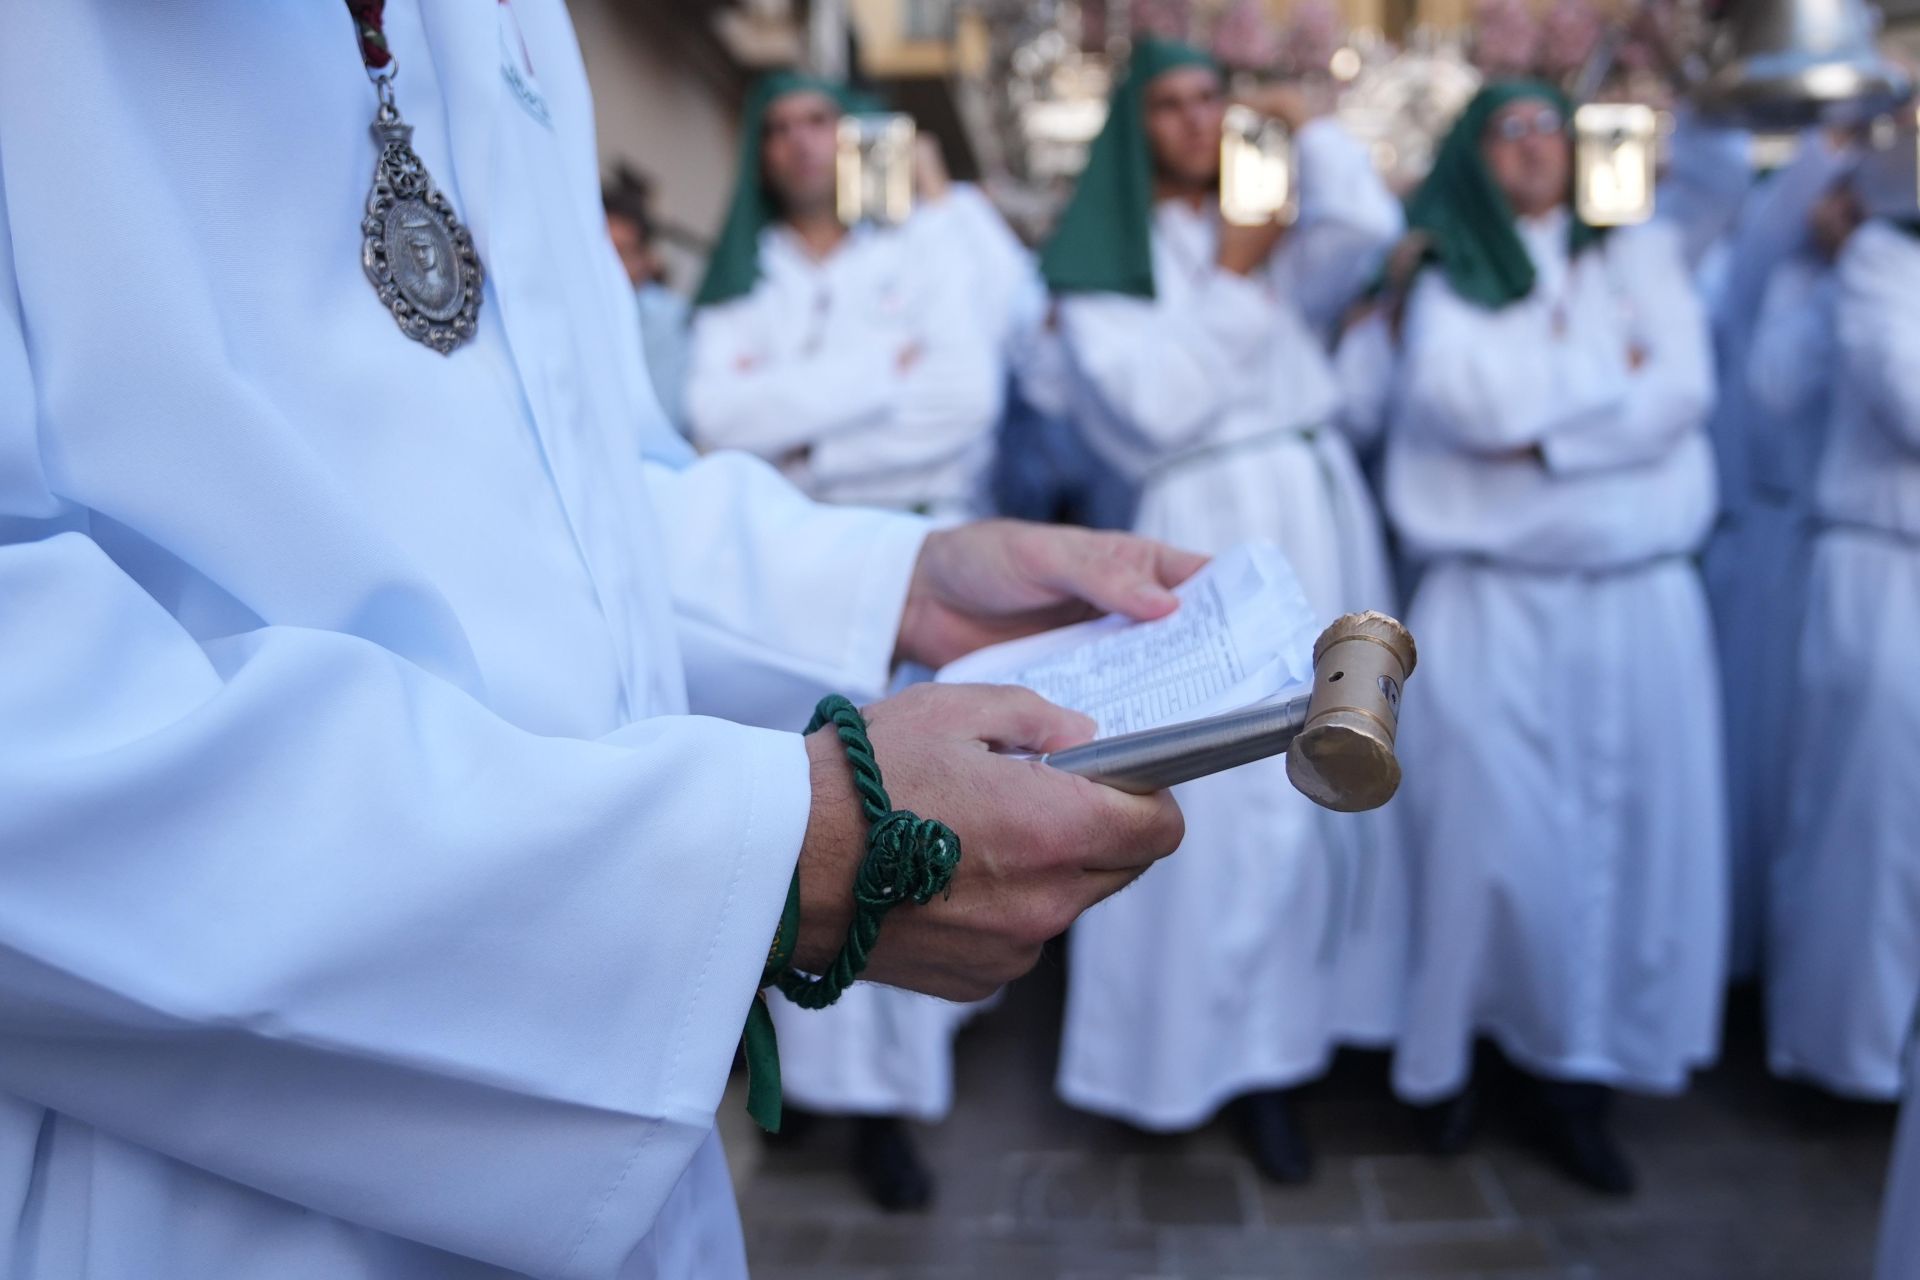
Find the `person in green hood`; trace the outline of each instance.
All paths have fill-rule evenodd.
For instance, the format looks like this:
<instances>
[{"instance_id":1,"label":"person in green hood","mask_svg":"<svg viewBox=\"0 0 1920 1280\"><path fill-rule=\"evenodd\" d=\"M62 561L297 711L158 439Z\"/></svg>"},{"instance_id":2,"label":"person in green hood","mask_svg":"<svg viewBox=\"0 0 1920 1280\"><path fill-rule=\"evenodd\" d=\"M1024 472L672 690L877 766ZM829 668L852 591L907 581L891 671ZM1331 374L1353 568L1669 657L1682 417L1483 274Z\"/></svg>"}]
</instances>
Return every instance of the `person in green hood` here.
<instances>
[{"instance_id":1,"label":"person in green hood","mask_svg":"<svg viewBox=\"0 0 1920 1280\"><path fill-rule=\"evenodd\" d=\"M1413 855L1415 955L1393 1078L1437 1152L1458 1152L1472 1135L1478 1104L1471 1071L1476 1037L1487 1036L1532 1083L1523 1096L1540 1143L1570 1176L1604 1193L1629 1193L1635 1175L1608 1122L1614 1088L1670 1095L1715 1056L1727 944L1727 850L1717 680L1706 600L1694 559L1716 515L1713 459L1704 428L1714 389L1708 325L1676 227L1657 221L1600 234L1574 214L1570 103L1551 85L1512 80L1483 88L1444 140L1430 176L1408 203L1408 222L1424 238L1397 345L1375 381L1388 387L1383 502L1406 551L1423 569L1408 621L1421 646L1421 676L1407 688L1399 744L1407 781L1396 801ZM1364 333L1390 351L1393 338L1377 321Z\"/></svg>"},{"instance_id":2,"label":"person in green hood","mask_svg":"<svg viewBox=\"0 0 1920 1280\"><path fill-rule=\"evenodd\" d=\"M702 449L743 449L773 462L815 499L914 510L946 518L973 515L1000 407L1004 372L988 334L973 322L962 253L930 253L901 228L842 224L836 210L837 131L843 113L867 105L843 85L784 71L761 79L750 92L743 115L736 187L697 296L686 404L692 440Z\"/></svg>"},{"instance_id":3,"label":"person in green hood","mask_svg":"<svg viewBox=\"0 0 1920 1280\"><path fill-rule=\"evenodd\" d=\"M685 401L693 442L702 450L735 449L759 454L817 499L959 517L969 514L983 486L1005 378L994 336L976 320L957 245L943 255L903 228L842 225L836 210L837 130L843 113L866 105L842 85L797 73L776 73L757 82L745 103L736 187L697 297ZM810 1113L857 1116L853 1171L869 1196L885 1209L917 1209L929 1203L934 1184L904 1121L938 1122L952 1106L951 1040L969 1008L863 983L830 1009L812 1012L774 1001L791 1135ZM806 717L805 705L766 709L769 725Z\"/></svg>"},{"instance_id":4,"label":"person in green hood","mask_svg":"<svg viewBox=\"0 0 1920 1280\"><path fill-rule=\"evenodd\" d=\"M1200 50L1150 39L1136 46L1074 194L1041 258L1058 301L1059 329L1084 392L1079 414L1090 444L1142 490L1135 524L1215 554L1255 540L1279 545L1316 615L1394 606L1378 515L1345 437L1323 337L1401 230L1400 212L1360 147L1330 119L1312 119L1299 94L1282 86L1258 105L1296 127L1302 209L1296 225L1226 225L1217 201L1225 95L1219 68ZM1295 792L1276 759L1182 785L1190 827L1180 862L1075 927L1058 1089L1069 1103L1157 1131L1195 1129L1228 1104L1262 1174L1283 1183L1310 1177L1312 1153L1294 1104L1294 1089L1318 1077L1339 1043L1390 1041L1398 1014L1405 932L1393 823L1386 814L1328 815Z\"/></svg>"}]
</instances>

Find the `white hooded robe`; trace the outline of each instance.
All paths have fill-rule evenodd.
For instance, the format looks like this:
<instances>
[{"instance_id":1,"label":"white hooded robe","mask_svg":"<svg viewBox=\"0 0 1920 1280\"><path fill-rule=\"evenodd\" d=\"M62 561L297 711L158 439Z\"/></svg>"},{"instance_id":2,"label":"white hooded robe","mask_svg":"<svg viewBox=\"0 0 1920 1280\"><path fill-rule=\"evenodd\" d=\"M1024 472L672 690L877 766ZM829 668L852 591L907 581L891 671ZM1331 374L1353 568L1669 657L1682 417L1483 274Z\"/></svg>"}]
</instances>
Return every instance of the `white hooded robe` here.
<instances>
[{"instance_id":1,"label":"white hooded robe","mask_svg":"<svg viewBox=\"0 0 1920 1280\"><path fill-rule=\"evenodd\" d=\"M376 102L343 4L6 4L0 54L0 1273L17 1280L744 1276L741 1234L713 1121L809 816L808 764L800 738L687 714L803 678L880 693L922 525L895 516L814 509L763 466L738 457L671 473L644 464L638 439L671 437L647 388L630 293L604 236L587 86L569 21L557 0L392 0L385 21L414 148L470 229L488 274L476 338L445 357L402 335L360 264Z\"/></svg>"},{"instance_id":2,"label":"white hooded robe","mask_svg":"<svg viewBox=\"0 0 1920 1280\"><path fill-rule=\"evenodd\" d=\"M1531 295L1494 311L1461 298L1438 269L1421 275L1410 300L1386 461L1385 504L1411 554L1428 563L1409 616L1421 662L1405 693L1398 745L1407 772L1396 807L1413 855L1416 896L1407 1016L1394 1067L1395 1090L1416 1103L1450 1096L1466 1084L1475 1034L1491 1036L1519 1066L1546 1076L1659 1092L1675 1091L1716 1052L1726 948L1726 860L1717 679L1704 594L1692 559L1714 515L1712 452L1702 428L1714 387L1706 324L1673 229L1657 223L1619 232L1570 263L1565 210L1517 228L1539 272Z\"/></svg>"}]
</instances>

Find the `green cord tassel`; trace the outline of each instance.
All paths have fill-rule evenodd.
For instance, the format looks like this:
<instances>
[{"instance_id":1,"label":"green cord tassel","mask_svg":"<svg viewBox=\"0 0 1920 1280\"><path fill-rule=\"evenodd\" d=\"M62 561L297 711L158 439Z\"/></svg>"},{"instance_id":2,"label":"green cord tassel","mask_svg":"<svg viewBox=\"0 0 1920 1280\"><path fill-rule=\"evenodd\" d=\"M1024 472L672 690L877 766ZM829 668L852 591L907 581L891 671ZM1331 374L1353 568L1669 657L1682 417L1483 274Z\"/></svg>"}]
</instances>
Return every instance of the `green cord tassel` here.
<instances>
[{"instance_id":1,"label":"green cord tassel","mask_svg":"<svg viewBox=\"0 0 1920 1280\"><path fill-rule=\"evenodd\" d=\"M747 1112L766 1132L778 1133L781 1125L782 1090L776 1033L764 989L789 967L795 944L799 917L799 880L797 870L790 884L782 916L765 963L760 986L749 1009L742 1042L748 1073Z\"/></svg>"}]
</instances>

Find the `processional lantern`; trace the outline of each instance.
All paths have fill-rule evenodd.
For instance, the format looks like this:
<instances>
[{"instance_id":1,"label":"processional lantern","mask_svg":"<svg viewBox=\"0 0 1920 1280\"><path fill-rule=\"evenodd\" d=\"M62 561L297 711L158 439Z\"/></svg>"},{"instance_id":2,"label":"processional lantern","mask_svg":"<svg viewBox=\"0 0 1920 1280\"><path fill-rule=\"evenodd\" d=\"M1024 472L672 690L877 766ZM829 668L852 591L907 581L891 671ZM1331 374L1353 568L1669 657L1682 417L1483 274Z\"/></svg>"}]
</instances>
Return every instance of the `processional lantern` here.
<instances>
[{"instance_id":1,"label":"processional lantern","mask_svg":"<svg viewBox=\"0 0 1920 1280\"><path fill-rule=\"evenodd\" d=\"M912 117L899 113L848 113L838 123L836 161L836 210L839 220L849 227L866 221L891 226L902 224L913 210L913 164L916 130Z\"/></svg>"},{"instance_id":2,"label":"processional lantern","mask_svg":"<svg viewBox=\"0 0 1920 1280\"><path fill-rule=\"evenodd\" d=\"M1642 223L1653 217L1659 135L1657 114L1651 107L1637 103L1589 103L1576 109L1573 121L1576 213L1584 223L1601 228Z\"/></svg>"},{"instance_id":3,"label":"processional lantern","mask_svg":"<svg viewBox=\"0 0 1920 1280\"><path fill-rule=\"evenodd\" d=\"M1248 106L1236 104L1227 109L1223 124L1220 160L1220 204L1222 219L1233 225L1256 226L1274 222L1291 223L1298 214L1297 168L1294 141L1284 122L1263 115Z\"/></svg>"}]
</instances>

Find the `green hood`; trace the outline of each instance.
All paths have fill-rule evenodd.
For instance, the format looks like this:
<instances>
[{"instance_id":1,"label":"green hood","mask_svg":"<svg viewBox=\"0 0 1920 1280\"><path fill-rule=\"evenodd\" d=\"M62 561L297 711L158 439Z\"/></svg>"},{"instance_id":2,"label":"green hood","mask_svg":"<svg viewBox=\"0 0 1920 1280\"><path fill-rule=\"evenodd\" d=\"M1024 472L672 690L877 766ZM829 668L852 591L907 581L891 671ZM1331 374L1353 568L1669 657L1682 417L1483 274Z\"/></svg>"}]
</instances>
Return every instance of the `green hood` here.
<instances>
[{"instance_id":1,"label":"green hood","mask_svg":"<svg viewBox=\"0 0 1920 1280\"><path fill-rule=\"evenodd\" d=\"M1573 105L1558 88L1540 81L1509 80L1490 83L1476 94L1444 139L1430 174L1407 202L1408 229L1427 232L1433 242L1428 257L1438 263L1460 296L1494 310L1526 297L1535 283L1535 267L1515 228L1515 215L1485 164L1480 145L1489 121L1496 112L1513 102L1534 99L1551 103L1570 124ZM1573 216L1569 249L1576 255L1597 242L1600 232Z\"/></svg>"},{"instance_id":2,"label":"green hood","mask_svg":"<svg viewBox=\"0 0 1920 1280\"><path fill-rule=\"evenodd\" d=\"M708 261L706 272L693 303L697 307L723 303L750 293L759 279L758 249L761 230L780 216L773 195L765 189L761 151L765 114L778 98L800 92L816 92L831 98L845 111L860 110L863 104L846 86L830 80L793 71L782 71L761 76L749 91L742 115L735 187L723 225Z\"/></svg>"},{"instance_id":3,"label":"green hood","mask_svg":"<svg viewBox=\"0 0 1920 1280\"><path fill-rule=\"evenodd\" d=\"M1216 61L1197 47L1147 38L1135 45L1126 75L1112 91L1106 122L1089 150L1088 159L1071 198L1040 258L1040 269L1052 289L1058 292L1113 292L1148 298L1155 296L1151 243L1154 167L1144 121L1145 88L1160 74L1182 67L1199 66L1219 71Z\"/></svg>"}]
</instances>

